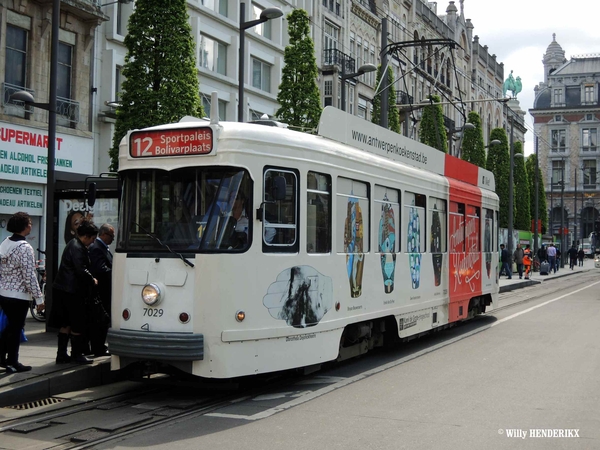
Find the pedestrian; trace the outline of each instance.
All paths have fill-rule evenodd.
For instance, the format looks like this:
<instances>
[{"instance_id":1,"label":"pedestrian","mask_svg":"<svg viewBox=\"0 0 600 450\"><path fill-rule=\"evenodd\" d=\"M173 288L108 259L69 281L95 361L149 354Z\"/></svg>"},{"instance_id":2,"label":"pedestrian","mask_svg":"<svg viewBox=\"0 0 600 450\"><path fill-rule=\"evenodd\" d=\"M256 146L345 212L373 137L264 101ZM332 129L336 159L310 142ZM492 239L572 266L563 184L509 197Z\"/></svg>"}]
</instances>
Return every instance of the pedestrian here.
<instances>
[{"instance_id":1,"label":"pedestrian","mask_svg":"<svg viewBox=\"0 0 600 450\"><path fill-rule=\"evenodd\" d=\"M501 244L500 249L501 247L501 262L502 264L501 273L504 272L508 279L512 279L512 272L510 266L511 260L510 255L507 249L506 250L504 244Z\"/></svg>"},{"instance_id":2,"label":"pedestrian","mask_svg":"<svg viewBox=\"0 0 600 450\"><path fill-rule=\"evenodd\" d=\"M578 254L578 260L579 264L577 264L581 267L583 267L584 257L585 259L585 254L583 248L584 247L580 247L577 256Z\"/></svg>"},{"instance_id":3,"label":"pedestrian","mask_svg":"<svg viewBox=\"0 0 600 450\"><path fill-rule=\"evenodd\" d=\"M556 271L559 271L561 258L561 252L560 248L556 248Z\"/></svg>"},{"instance_id":4,"label":"pedestrian","mask_svg":"<svg viewBox=\"0 0 600 450\"><path fill-rule=\"evenodd\" d=\"M556 273L556 254L557 254L556 250L557 250L555 246L552 243L548 245L547 252L547 258L550 268L550 270L553 270L553 273Z\"/></svg>"},{"instance_id":5,"label":"pedestrian","mask_svg":"<svg viewBox=\"0 0 600 450\"><path fill-rule=\"evenodd\" d=\"M526 245L526 247L524 251L523 262L525 269L525 279L530 279L530 275L532 263L533 261L530 245Z\"/></svg>"},{"instance_id":6,"label":"pedestrian","mask_svg":"<svg viewBox=\"0 0 600 450\"><path fill-rule=\"evenodd\" d=\"M91 293L91 289L97 285L97 281L89 270L91 265L87 248L95 241L99 229L87 219L83 219L78 226L75 238L68 243L63 252L59 269L53 284L53 305L49 322L50 327L59 328L56 364L71 362L83 364L89 364L94 362L84 356L86 324L86 301ZM71 339L71 356L67 355L67 350L69 338Z\"/></svg>"},{"instance_id":7,"label":"pedestrian","mask_svg":"<svg viewBox=\"0 0 600 450\"><path fill-rule=\"evenodd\" d=\"M537 256L540 263L546 261L547 261L547 253L546 246L544 245L542 245L538 250Z\"/></svg>"},{"instance_id":8,"label":"pedestrian","mask_svg":"<svg viewBox=\"0 0 600 450\"><path fill-rule=\"evenodd\" d=\"M513 258L515 263L516 263L517 270L519 274L519 279L522 279L523 275L523 263L524 251L522 248L520 243L519 243L513 254Z\"/></svg>"},{"instance_id":9,"label":"pedestrian","mask_svg":"<svg viewBox=\"0 0 600 450\"><path fill-rule=\"evenodd\" d=\"M111 284L112 262L112 254L109 249L109 245L113 242L115 235L115 231L112 225L105 223L99 229L98 236L89 248L89 253L91 264L91 273L98 281L98 292L102 303L109 316L111 307ZM95 357L110 356L108 349L105 344L109 324L97 323L92 319L89 332L90 348Z\"/></svg>"},{"instance_id":10,"label":"pedestrian","mask_svg":"<svg viewBox=\"0 0 600 450\"><path fill-rule=\"evenodd\" d=\"M574 270L574 268L577 263L577 256L578 252L576 246L572 245L568 252L570 268L572 270Z\"/></svg>"},{"instance_id":11,"label":"pedestrian","mask_svg":"<svg viewBox=\"0 0 600 450\"><path fill-rule=\"evenodd\" d=\"M22 331L32 297L38 305L43 303L43 296L37 278L35 259L33 248L26 240L32 229L31 217L25 212L17 212L9 220L7 224L7 231L14 233L0 244L0 305L7 319L8 323L0 339L0 366L4 367L7 373L23 372L31 370L31 366L22 365L19 361L19 351Z\"/></svg>"}]
</instances>

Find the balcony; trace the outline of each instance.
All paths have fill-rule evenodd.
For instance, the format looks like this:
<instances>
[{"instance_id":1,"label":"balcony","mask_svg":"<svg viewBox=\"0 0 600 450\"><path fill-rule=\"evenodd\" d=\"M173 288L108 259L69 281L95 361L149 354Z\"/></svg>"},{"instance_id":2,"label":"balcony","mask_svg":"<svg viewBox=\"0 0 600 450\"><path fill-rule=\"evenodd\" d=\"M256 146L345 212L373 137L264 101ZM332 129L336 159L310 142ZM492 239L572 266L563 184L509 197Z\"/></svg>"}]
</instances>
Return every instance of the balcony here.
<instances>
[{"instance_id":1,"label":"balcony","mask_svg":"<svg viewBox=\"0 0 600 450\"><path fill-rule=\"evenodd\" d=\"M355 65L356 67L355 59L337 49L325 49L323 53L323 66L330 68L337 67L341 70L342 64L345 64L345 73L349 74L355 72Z\"/></svg>"},{"instance_id":2,"label":"balcony","mask_svg":"<svg viewBox=\"0 0 600 450\"><path fill-rule=\"evenodd\" d=\"M412 96L403 91L397 91L396 94L396 104L412 104L414 103L413 98Z\"/></svg>"},{"instance_id":3,"label":"balcony","mask_svg":"<svg viewBox=\"0 0 600 450\"><path fill-rule=\"evenodd\" d=\"M28 119L33 112L33 105L25 106L23 102L11 100L11 96L18 91L25 91L35 96L35 90L29 89L8 83L3 83L2 88L2 105L5 114ZM57 97L57 124L63 126L71 128L75 128L79 122L80 110L80 103L67 98Z\"/></svg>"},{"instance_id":4,"label":"balcony","mask_svg":"<svg viewBox=\"0 0 600 450\"><path fill-rule=\"evenodd\" d=\"M455 121L444 115L443 118L445 127L452 132L455 130Z\"/></svg>"},{"instance_id":5,"label":"balcony","mask_svg":"<svg viewBox=\"0 0 600 450\"><path fill-rule=\"evenodd\" d=\"M72 14L74 16L87 21L96 21L100 22L109 20L109 17L101 10L101 4L110 3L110 0L103 1L99 0L70 0L61 2L61 11L65 11ZM54 0L37 0L37 3L44 5L51 5Z\"/></svg>"},{"instance_id":6,"label":"balcony","mask_svg":"<svg viewBox=\"0 0 600 450\"><path fill-rule=\"evenodd\" d=\"M25 107L24 102L10 100L11 96L18 91L26 91L33 95L34 95L35 91L24 87L7 83L2 83L2 105L5 114L28 119L33 110L32 106Z\"/></svg>"}]
</instances>

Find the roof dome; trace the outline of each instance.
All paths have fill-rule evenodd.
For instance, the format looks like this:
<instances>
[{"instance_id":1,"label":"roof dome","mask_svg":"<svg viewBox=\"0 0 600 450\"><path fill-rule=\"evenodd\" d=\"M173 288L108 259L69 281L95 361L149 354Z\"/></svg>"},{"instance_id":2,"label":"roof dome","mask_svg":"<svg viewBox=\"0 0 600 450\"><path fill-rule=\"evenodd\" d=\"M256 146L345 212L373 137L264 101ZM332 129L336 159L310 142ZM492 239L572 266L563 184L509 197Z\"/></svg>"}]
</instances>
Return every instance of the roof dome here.
<instances>
[{"instance_id":1,"label":"roof dome","mask_svg":"<svg viewBox=\"0 0 600 450\"><path fill-rule=\"evenodd\" d=\"M553 41L549 45L544 56L544 62L551 60L558 60L562 61L565 60L565 53L561 46L556 41L556 35L557 34L553 33Z\"/></svg>"}]
</instances>

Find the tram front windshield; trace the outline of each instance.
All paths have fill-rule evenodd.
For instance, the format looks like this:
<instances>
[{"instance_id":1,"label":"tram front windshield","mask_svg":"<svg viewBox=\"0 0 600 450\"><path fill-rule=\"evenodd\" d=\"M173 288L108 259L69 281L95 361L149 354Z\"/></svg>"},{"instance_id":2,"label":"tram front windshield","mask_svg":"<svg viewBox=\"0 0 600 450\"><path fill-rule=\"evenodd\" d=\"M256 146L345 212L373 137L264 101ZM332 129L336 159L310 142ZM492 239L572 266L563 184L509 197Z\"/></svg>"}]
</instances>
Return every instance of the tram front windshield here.
<instances>
[{"instance_id":1,"label":"tram front windshield","mask_svg":"<svg viewBox=\"0 0 600 450\"><path fill-rule=\"evenodd\" d=\"M251 233L248 227L252 223L250 202L252 189L250 177L246 171L238 168L203 167L199 168L186 168L169 171L152 169L122 172L123 186L119 236L117 250L132 252L152 252L170 250L177 252L233 252L242 251L248 247Z\"/></svg>"}]
</instances>

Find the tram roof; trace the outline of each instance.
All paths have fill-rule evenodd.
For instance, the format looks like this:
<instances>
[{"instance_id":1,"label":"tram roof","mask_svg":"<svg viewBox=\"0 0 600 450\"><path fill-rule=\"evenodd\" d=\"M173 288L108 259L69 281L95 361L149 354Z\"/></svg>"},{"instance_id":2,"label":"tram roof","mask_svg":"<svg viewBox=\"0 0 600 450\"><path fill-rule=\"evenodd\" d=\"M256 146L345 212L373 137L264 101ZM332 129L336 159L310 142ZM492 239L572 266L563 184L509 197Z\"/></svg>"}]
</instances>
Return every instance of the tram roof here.
<instances>
[{"instance_id":1,"label":"tram roof","mask_svg":"<svg viewBox=\"0 0 600 450\"><path fill-rule=\"evenodd\" d=\"M286 140L287 144L295 146L306 146L323 145L323 139L354 148L372 155L385 158L396 162L467 183L486 190L495 191L494 175L489 171L394 132L360 118L346 113L329 105L323 111L319 125L318 136L298 132L280 127L270 127L250 123L228 122L221 122L185 117L178 123L166 124L133 131L138 133L158 131L194 129L201 127L210 127L213 131L214 141L218 140L222 133L226 134L228 139L244 138L258 141L265 138L265 131L269 130L268 135L277 136ZM129 133L120 144L125 146L130 137Z\"/></svg>"}]
</instances>

